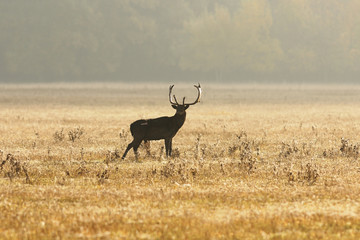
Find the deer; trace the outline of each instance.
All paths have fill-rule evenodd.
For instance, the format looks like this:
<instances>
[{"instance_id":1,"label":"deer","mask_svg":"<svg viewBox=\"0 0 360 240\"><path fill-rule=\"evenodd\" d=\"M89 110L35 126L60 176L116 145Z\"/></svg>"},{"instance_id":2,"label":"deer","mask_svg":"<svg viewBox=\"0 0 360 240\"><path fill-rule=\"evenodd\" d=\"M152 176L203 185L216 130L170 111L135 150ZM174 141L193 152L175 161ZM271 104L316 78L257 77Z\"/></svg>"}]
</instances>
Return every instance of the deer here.
<instances>
[{"instance_id":1,"label":"deer","mask_svg":"<svg viewBox=\"0 0 360 240\"><path fill-rule=\"evenodd\" d=\"M130 125L130 131L133 137L133 141L128 145L121 159L124 160L129 150L133 148L136 160L138 160L138 148L143 140L147 145L148 141L156 140L160 140L164 139L166 152L166 157L171 157L172 149L172 140L179 130L183 125L186 119L186 110L190 107L188 106L194 105L200 102L201 94L202 90L200 84L194 86L197 90L198 94L196 100L191 103L185 103L185 97L183 97L182 104L179 104L175 96L176 95L171 96L174 85L170 85L169 90L169 101L171 105L176 111L174 115L170 117L166 116L152 119L141 119L134 122Z\"/></svg>"}]
</instances>

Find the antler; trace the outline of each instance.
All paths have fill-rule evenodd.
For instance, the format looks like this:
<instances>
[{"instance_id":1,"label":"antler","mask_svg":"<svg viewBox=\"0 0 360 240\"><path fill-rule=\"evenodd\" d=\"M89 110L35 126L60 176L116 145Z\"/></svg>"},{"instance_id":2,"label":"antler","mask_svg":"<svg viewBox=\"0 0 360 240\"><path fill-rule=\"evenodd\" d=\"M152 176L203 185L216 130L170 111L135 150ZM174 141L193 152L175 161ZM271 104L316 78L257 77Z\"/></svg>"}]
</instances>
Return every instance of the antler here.
<instances>
[{"instance_id":1,"label":"antler","mask_svg":"<svg viewBox=\"0 0 360 240\"><path fill-rule=\"evenodd\" d=\"M171 95L172 90L174 86L175 85L170 85L169 90L169 100L172 105L179 105L177 102L175 95L173 95L173 96L175 100L175 102L173 102Z\"/></svg>"},{"instance_id":2,"label":"antler","mask_svg":"<svg viewBox=\"0 0 360 240\"><path fill-rule=\"evenodd\" d=\"M200 102L201 94L201 90L202 92L200 84L197 85L194 85L195 89L196 87L198 91L198 95L196 100L192 103L185 103L185 98L184 96L183 101L182 105L193 105L199 102ZM175 95L171 96L172 90L174 86L175 85L170 85L169 90L169 100L172 105L176 105L178 106L179 104L176 99ZM175 102L173 100L174 98Z\"/></svg>"},{"instance_id":3,"label":"antler","mask_svg":"<svg viewBox=\"0 0 360 240\"><path fill-rule=\"evenodd\" d=\"M194 85L195 89L196 87L198 91L198 95L196 100L192 103L186 103L186 105L193 105L199 102L200 102L201 94L202 90L200 84L200 82L198 85ZM185 97L183 100L184 103L185 99ZM184 104L185 106L185 103Z\"/></svg>"}]
</instances>

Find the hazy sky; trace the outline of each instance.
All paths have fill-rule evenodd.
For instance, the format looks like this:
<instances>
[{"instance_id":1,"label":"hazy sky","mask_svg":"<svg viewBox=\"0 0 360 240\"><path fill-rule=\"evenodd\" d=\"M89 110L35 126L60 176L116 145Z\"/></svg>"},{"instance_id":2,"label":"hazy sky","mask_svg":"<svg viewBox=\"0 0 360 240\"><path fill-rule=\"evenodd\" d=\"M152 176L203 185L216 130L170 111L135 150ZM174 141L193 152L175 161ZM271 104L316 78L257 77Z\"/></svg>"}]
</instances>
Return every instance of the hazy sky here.
<instances>
[{"instance_id":1,"label":"hazy sky","mask_svg":"<svg viewBox=\"0 0 360 240\"><path fill-rule=\"evenodd\" d=\"M303 81L332 82L336 81L360 82L360 0L180 0L173 1L165 0L60 0L12 0L0 2L0 82L60 81L218 81L247 82L251 81L270 82L277 81L284 82Z\"/></svg>"}]
</instances>

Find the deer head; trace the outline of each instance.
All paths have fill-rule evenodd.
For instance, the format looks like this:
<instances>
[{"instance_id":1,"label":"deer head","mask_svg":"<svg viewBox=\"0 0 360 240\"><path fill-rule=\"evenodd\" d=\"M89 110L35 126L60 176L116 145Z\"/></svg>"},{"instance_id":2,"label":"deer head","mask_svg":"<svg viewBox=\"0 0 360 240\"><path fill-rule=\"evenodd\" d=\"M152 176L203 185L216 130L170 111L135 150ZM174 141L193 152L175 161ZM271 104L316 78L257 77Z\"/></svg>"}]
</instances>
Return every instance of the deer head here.
<instances>
[{"instance_id":1,"label":"deer head","mask_svg":"<svg viewBox=\"0 0 360 240\"><path fill-rule=\"evenodd\" d=\"M176 95L171 96L172 90L174 86L175 85L171 85L169 88L169 100L173 108L176 109L176 114L183 115L188 107L191 105L195 105L196 103L200 102L201 94L201 87L199 83L198 85L194 85L195 88L197 89L198 93L197 99L194 102L190 103L185 103L185 97L183 97L183 99L182 104L179 104L175 96Z\"/></svg>"}]
</instances>

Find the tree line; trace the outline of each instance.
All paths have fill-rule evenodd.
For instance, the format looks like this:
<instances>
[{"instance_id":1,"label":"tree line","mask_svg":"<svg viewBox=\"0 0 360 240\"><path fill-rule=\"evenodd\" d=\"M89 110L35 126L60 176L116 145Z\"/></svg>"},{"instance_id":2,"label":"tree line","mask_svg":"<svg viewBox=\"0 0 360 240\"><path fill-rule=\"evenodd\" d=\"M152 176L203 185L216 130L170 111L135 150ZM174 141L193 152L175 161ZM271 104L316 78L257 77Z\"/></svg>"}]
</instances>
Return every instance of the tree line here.
<instances>
[{"instance_id":1,"label":"tree line","mask_svg":"<svg viewBox=\"0 0 360 240\"><path fill-rule=\"evenodd\" d=\"M15 1L0 1L0 81L103 81L141 81L188 80L203 79L219 81L297 81L357 81L360 71L358 65L360 58L360 2L356 0L201 0L194 1L188 0L169 1L165 0L81 0L77 1L67 0L58 1L52 0L13 0Z\"/></svg>"}]
</instances>

